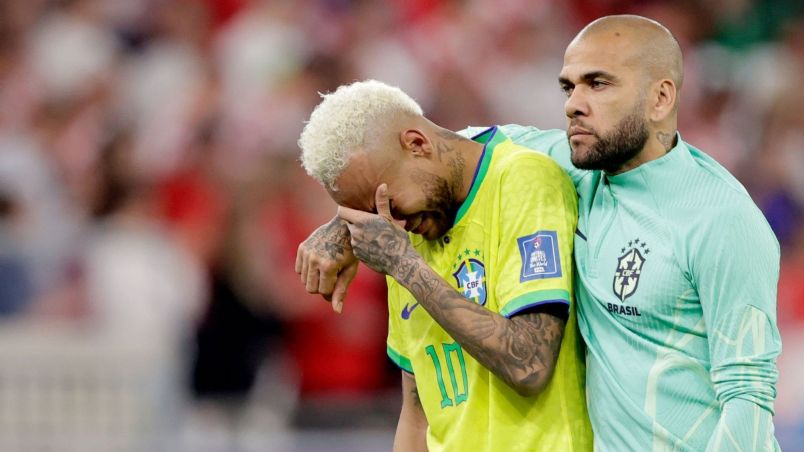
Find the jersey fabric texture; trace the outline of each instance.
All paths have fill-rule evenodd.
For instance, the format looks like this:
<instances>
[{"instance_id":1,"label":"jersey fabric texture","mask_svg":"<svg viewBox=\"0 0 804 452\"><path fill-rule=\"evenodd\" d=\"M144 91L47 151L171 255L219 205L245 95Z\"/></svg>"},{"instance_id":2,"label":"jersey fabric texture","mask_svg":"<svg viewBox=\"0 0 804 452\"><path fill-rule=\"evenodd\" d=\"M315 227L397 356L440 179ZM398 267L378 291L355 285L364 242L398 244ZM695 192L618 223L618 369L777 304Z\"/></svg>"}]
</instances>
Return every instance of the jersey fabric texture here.
<instances>
[{"instance_id":1,"label":"jersey fabric texture","mask_svg":"<svg viewBox=\"0 0 804 452\"><path fill-rule=\"evenodd\" d=\"M388 277L389 321L388 354L401 369L413 374L428 423L427 443L430 451L572 451L591 450L592 440L584 396L584 353L576 325L572 286L572 238L576 226L577 198L569 178L550 158L514 144L496 127L484 131L473 139L485 145L468 197L458 211L454 226L439 240L427 241L417 235L410 234L413 245L431 267L472 303L477 303L494 312L509 317L549 304L568 310L569 316L554 374L545 389L537 396L523 397L480 364L440 327L405 288Z\"/></svg>"},{"instance_id":2,"label":"jersey fabric texture","mask_svg":"<svg viewBox=\"0 0 804 452\"><path fill-rule=\"evenodd\" d=\"M684 451L779 450L773 431L772 418L778 372L774 361L782 349L776 321L776 293L780 257L779 244L765 219L740 183L708 155L681 141L664 156L616 176L573 168L566 133L512 125L501 129L518 144L549 153L570 174L579 196L579 215L574 252L577 268L576 291L579 325L587 346L587 388L589 411L594 429L596 451Z\"/></svg>"}]
</instances>

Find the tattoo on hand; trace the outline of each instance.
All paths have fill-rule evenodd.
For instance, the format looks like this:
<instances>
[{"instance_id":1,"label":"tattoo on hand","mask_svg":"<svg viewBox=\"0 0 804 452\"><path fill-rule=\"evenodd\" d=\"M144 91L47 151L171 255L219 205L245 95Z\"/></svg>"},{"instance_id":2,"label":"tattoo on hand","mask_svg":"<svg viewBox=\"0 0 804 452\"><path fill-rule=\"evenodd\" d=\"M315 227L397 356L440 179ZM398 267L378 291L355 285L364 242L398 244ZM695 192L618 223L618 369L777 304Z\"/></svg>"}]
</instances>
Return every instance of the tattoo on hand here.
<instances>
[{"instance_id":1,"label":"tattoo on hand","mask_svg":"<svg viewBox=\"0 0 804 452\"><path fill-rule=\"evenodd\" d=\"M310 236L305 243L305 247L310 249L319 256L340 262L346 255L351 253L351 240L348 229L345 222L340 219L336 218L328 223L320 227Z\"/></svg>"}]
</instances>

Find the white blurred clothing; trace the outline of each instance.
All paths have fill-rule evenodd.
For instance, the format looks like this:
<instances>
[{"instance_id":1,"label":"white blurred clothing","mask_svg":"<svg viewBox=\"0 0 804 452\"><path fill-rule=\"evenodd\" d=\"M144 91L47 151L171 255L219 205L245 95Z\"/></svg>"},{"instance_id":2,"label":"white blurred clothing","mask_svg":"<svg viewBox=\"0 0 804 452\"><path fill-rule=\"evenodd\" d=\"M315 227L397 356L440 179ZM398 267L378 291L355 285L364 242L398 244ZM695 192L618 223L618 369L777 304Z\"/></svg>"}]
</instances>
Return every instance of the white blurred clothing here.
<instances>
[{"instance_id":1,"label":"white blurred clothing","mask_svg":"<svg viewBox=\"0 0 804 452\"><path fill-rule=\"evenodd\" d=\"M86 284L91 309L100 331L106 336L125 343L132 342L148 346L168 345L174 347L181 343L191 331L205 296L202 267L161 229L154 224L138 219L115 217L98 227L90 238L85 260Z\"/></svg>"},{"instance_id":2,"label":"white blurred clothing","mask_svg":"<svg viewBox=\"0 0 804 452\"><path fill-rule=\"evenodd\" d=\"M118 49L116 38L110 28L86 21L72 15L61 13L52 13L44 18L32 37L30 53L33 67L37 74L42 79L48 98L67 98L80 97L96 86L96 82L106 77L116 61Z\"/></svg>"}]
</instances>

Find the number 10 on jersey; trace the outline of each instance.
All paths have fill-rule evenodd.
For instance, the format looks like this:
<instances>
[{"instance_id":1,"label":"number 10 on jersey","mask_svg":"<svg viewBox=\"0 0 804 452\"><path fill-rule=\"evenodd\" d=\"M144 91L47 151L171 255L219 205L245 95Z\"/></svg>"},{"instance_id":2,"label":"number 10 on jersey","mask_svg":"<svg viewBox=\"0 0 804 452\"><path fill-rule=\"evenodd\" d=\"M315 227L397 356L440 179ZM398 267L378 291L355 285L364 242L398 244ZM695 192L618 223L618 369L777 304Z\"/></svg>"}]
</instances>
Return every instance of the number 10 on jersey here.
<instances>
[{"instance_id":1,"label":"number 10 on jersey","mask_svg":"<svg viewBox=\"0 0 804 452\"><path fill-rule=\"evenodd\" d=\"M450 344L442 343L443 357L449 376L452 392L452 398L450 398L444 381L443 370L441 363L441 359L438 355L433 345L428 345L425 349L426 353L430 356L434 364L437 381L442 398L441 401L441 408L458 405L468 399L468 385L464 359L461 347L455 342ZM460 385L455 372L455 363L460 369L461 377Z\"/></svg>"}]
</instances>

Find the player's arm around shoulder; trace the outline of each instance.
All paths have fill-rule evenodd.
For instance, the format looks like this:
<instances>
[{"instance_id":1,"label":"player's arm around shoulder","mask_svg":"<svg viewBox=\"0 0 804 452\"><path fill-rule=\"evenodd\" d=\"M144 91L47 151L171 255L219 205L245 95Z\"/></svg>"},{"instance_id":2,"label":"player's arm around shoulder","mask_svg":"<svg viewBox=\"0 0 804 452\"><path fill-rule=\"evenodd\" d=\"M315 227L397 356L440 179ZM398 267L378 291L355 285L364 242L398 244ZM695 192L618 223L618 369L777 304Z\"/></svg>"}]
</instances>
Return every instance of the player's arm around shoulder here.
<instances>
[{"instance_id":1,"label":"player's arm around shoulder","mask_svg":"<svg viewBox=\"0 0 804 452\"><path fill-rule=\"evenodd\" d=\"M402 370L402 381L403 401L398 424L394 440L393 452L427 452L427 446L426 439L428 424L418 392L414 375Z\"/></svg>"}]
</instances>

